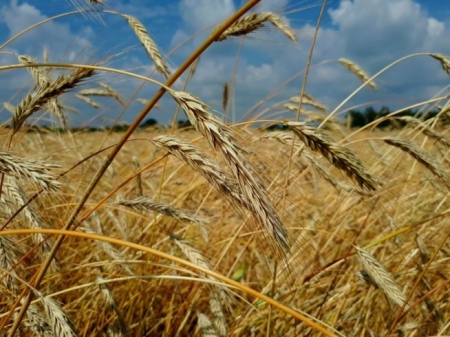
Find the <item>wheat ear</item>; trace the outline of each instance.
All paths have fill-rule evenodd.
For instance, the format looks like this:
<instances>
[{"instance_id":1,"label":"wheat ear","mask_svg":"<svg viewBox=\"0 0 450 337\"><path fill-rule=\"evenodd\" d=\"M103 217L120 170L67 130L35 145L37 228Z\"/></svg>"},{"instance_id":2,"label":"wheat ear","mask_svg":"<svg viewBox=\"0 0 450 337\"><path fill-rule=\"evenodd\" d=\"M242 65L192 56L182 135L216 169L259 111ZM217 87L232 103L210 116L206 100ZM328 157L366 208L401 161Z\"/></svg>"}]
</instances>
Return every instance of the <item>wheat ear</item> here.
<instances>
[{"instance_id":1,"label":"wheat ear","mask_svg":"<svg viewBox=\"0 0 450 337\"><path fill-rule=\"evenodd\" d=\"M166 79L170 77L170 73L169 68L160 53L153 39L152 39L143 25L138 19L129 15L121 15L126 19L128 23L135 33L139 40L142 44L151 59L155 64L156 68Z\"/></svg>"},{"instance_id":2,"label":"wheat ear","mask_svg":"<svg viewBox=\"0 0 450 337\"><path fill-rule=\"evenodd\" d=\"M450 180L447 174L431 156L425 151L421 149L415 145L411 142L407 140L395 137L387 137L383 139L386 143L390 145L398 148L407 153L430 171L434 175L442 180L450 190Z\"/></svg>"},{"instance_id":3,"label":"wheat ear","mask_svg":"<svg viewBox=\"0 0 450 337\"><path fill-rule=\"evenodd\" d=\"M296 135L312 150L321 153L333 165L337 168L346 173L348 177L354 180L360 187L365 188L370 191L375 191L379 183L365 168L360 160L348 149L338 144L322 130L308 126L298 122L288 122L287 125L291 127Z\"/></svg>"},{"instance_id":4,"label":"wheat ear","mask_svg":"<svg viewBox=\"0 0 450 337\"><path fill-rule=\"evenodd\" d=\"M67 75L61 75L56 80L41 87L34 93L29 93L17 106L13 115L12 124L14 131L18 131L24 122L34 113L40 110L52 99L72 88L80 84L85 79L95 74L93 69L80 68Z\"/></svg>"},{"instance_id":5,"label":"wheat ear","mask_svg":"<svg viewBox=\"0 0 450 337\"><path fill-rule=\"evenodd\" d=\"M447 56L439 53L434 53L429 55L440 62L443 69L449 76L450 74L450 57Z\"/></svg>"},{"instance_id":6,"label":"wheat ear","mask_svg":"<svg viewBox=\"0 0 450 337\"><path fill-rule=\"evenodd\" d=\"M198 312L197 311L197 316L198 318L197 323L203 337L219 337L211 321L208 317L208 316L202 313Z\"/></svg>"},{"instance_id":7,"label":"wheat ear","mask_svg":"<svg viewBox=\"0 0 450 337\"><path fill-rule=\"evenodd\" d=\"M356 247L357 255L365 270L369 276L371 281L383 292L391 304L401 308L405 305L406 298L405 296L389 272L368 252L360 247ZM407 304L406 308L409 308L409 305Z\"/></svg>"},{"instance_id":8,"label":"wheat ear","mask_svg":"<svg viewBox=\"0 0 450 337\"><path fill-rule=\"evenodd\" d=\"M361 67L360 67L355 63L349 60L340 57L339 62L340 64L347 69L361 80L362 82L367 83L368 86L375 90L377 90L377 86L375 82L373 81L369 81L370 77L363 71Z\"/></svg>"},{"instance_id":9,"label":"wheat ear","mask_svg":"<svg viewBox=\"0 0 450 337\"><path fill-rule=\"evenodd\" d=\"M419 127L421 132L425 135L447 147L450 147L450 141L434 130L427 125L416 118L415 118L408 116L403 116L401 117L397 117L396 119L404 121L413 125L415 125Z\"/></svg>"},{"instance_id":10,"label":"wheat ear","mask_svg":"<svg viewBox=\"0 0 450 337\"><path fill-rule=\"evenodd\" d=\"M303 97L302 95L302 104L303 104L309 105L319 110L320 111L325 112L329 109L326 106L314 99L313 100L311 96L304 95ZM298 104L300 101L300 96L294 96L290 98L290 102ZM294 110L298 110L298 106L297 108Z\"/></svg>"},{"instance_id":11,"label":"wheat ear","mask_svg":"<svg viewBox=\"0 0 450 337\"><path fill-rule=\"evenodd\" d=\"M60 185L55 176L51 174L50 168L54 168L54 165L50 165L37 161L28 160L21 158L0 150L0 172L12 175L19 178L28 180L29 182L34 183L46 190L56 190Z\"/></svg>"},{"instance_id":12,"label":"wheat ear","mask_svg":"<svg viewBox=\"0 0 450 337\"><path fill-rule=\"evenodd\" d=\"M297 38L294 32L279 15L274 13L268 12L266 13L254 13L240 19L236 21L226 30L218 37L217 41L222 41L226 39L231 36L243 36L255 31L264 27L264 23L269 22L278 29L286 36L291 40L295 42Z\"/></svg>"},{"instance_id":13,"label":"wheat ear","mask_svg":"<svg viewBox=\"0 0 450 337\"><path fill-rule=\"evenodd\" d=\"M171 90L170 93L183 109L194 127L207 139L209 143L215 150L220 151L230 167L238 183L246 205L249 206L251 211L258 221L259 225L269 232L277 245L275 249L282 247L285 251L289 251L288 234L283 224L270 200L264 187L261 181L245 157L240 154L246 151L238 145L232 134L230 127L208 112L209 107L199 99L185 92L178 92Z\"/></svg>"}]
</instances>

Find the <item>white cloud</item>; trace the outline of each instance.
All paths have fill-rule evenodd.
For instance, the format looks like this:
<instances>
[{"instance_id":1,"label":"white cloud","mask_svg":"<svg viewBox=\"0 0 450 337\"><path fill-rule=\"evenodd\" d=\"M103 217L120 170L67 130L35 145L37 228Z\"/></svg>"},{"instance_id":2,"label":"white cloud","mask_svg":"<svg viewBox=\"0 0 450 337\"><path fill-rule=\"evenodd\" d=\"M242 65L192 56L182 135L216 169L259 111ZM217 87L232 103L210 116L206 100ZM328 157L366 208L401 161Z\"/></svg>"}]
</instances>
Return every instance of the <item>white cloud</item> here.
<instances>
[{"instance_id":1,"label":"white cloud","mask_svg":"<svg viewBox=\"0 0 450 337\"><path fill-rule=\"evenodd\" d=\"M216 24L230 15L235 11L233 0L180 0L180 14L186 24L191 27L196 31L207 27L211 25Z\"/></svg>"}]
</instances>

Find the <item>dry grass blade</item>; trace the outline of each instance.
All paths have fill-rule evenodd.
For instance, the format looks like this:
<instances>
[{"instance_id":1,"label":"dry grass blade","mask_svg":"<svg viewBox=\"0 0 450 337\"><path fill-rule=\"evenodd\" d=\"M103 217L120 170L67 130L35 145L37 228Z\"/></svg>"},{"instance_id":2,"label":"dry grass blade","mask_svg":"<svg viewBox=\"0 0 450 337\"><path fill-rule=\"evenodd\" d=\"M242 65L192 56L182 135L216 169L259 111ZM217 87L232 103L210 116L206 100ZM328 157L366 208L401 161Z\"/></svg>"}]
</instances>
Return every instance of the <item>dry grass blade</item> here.
<instances>
[{"instance_id":1,"label":"dry grass blade","mask_svg":"<svg viewBox=\"0 0 450 337\"><path fill-rule=\"evenodd\" d=\"M450 147L450 141L424 123L417 119L409 116L404 116L395 118L406 122L420 127L421 132L422 132L427 136L435 140L443 145L447 147Z\"/></svg>"},{"instance_id":2,"label":"dry grass blade","mask_svg":"<svg viewBox=\"0 0 450 337\"><path fill-rule=\"evenodd\" d=\"M360 247L356 247L357 255L360 261L364 267L371 280L385 295L391 304L401 308L405 305L406 298L405 296L389 272L368 252ZM409 308L408 303L405 308Z\"/></svg>"},{"instance_id":3,"label":"dry grass blade","mask_svg":"<svg viewBox=\"0 0 450 337\"><path fill-rule=\"evenodd\" d=\"M361 187L371 191L376 190L379 183L365 168L359 159L348 149L338 144L330 137L320 129L310 127L298 122L288 122L287 125L291 127L296 135L312 150L321 153L332 165L346 173L348 177L352 179Z\"/></svg>"},{"instance_id":4,"label":"dry grass blade","mask_svg":"<svg viewBox=\"0 0 450 337\"><path fill-rule=\"evenodd\" d=\"M142 211L155 211L161 214L183 221L191 222L202 223L206 222L206 220L200 217L190 213L184 210L175 208L168 204L156 201L148 197L143 196L134 199L122 200L118 201L117 204L128 207L135 210Z\"/></svg>"},{"instance_id":5,"label":"dry grass blade","mask_svg":"<svg viewBox=\"0 0 450 337\"><path fill-rule=\"evenodd\" d=\"M21 158L0 150L0 172L9 174L19 178L28 180L29 182L34 183L46 190L52 190L57 189L60 185L55 176L51 173L50 169L56 166L45 164L41 162L28 160Z\"/></svg>"},{"instance_id":6,"label":"dry grass blade","mask_svg":"<svg viewBox=\"0 0 450 337\"><path fill-rule=\"evenodd\" d=\"M351 72L359 78L362 82L367 83L368 86L375 90L377 90L377 86L375 82L373 81L369 81L370 77L370 76L366 74L367 73L363 71L361 67L360 67L355 63L349 60L340 57L339 62L340 64Z\"/></svg>"},{"instance_id":7,"label":"dry grass blade","mask_svg":"<svg viewBox=\"0 0 450 337\"><path fill-rule=\"evenodd\" d=\"M88 97L82 95L76 94L75 97L80 100L88 104L94 108L97 109L101 109L102 107L101 105L97 103L93 100Z\"/></svg>"},{"instance_id":8,"label":"dry grass blade","mask_svg":"<svg viewBox=\"0 0 450 337\"><path fill-rule=\"evenodd\" d=\"M12 125L14 131L18 131L25 121L34 113L40 110L52 99L77 86L85 79L94 75L94 69L79 68L68 75L61 75L56 80L41 87L36 91L38 92L28 94L19 104L16 108L13 116Z\"/></svg>"},{"instance_id":9,"label":"dry grass blade","mask_svg":"<svg viewBox=\"0 0 450 337\"><path fill-rule=\"evenodd\" d=\"M134 17L127 15L122 15L127 21L144 47L148 54L155 64L156 68L166 79L170 77L170 73L169 68L166 63L158 49L155 42L149 35L147 31L140 21Z\"/></svg>"},{"instance_id":10,"label":"dry grass blade","mask_svg":"<svg viewBox=\"0 0 450 337\"><path fill-rule=\"evenodd\" d=\"M203 337L219 337L212 323L209 318L205 314L198 312L197 311L197 315L198 319L197 322Z\"/></svg>"},{"instance_id":11,"label":"dry grass blade","mask_svg":"<svg viewBox=\"0 0 450 337\"><path fill-rule=\"evenodd\" d=\"M429 170L432 174L441 179L446 185L450 190L450 180L447 174L431 156L425 151L419 148L411 142L407 140L395 137L387 137L383 139L386 143L390 145L398 148L412 156L416 160Z\"/></svg>"},{"instance_id":12,"label":"dry grass blade","mask_svg":"<svg viewBox=\"0 0 450 337\"><path fill-rule=\"evenodd\" d=\"M176 92L171 89L170 93L183 109L196 130L206 137L209 143L215 150L220 151L232 170L234 175L238 182L245 204L257 219L260 226L270 233L275 242L272 248L276 251L281 248L289 252L288 234L283 224L270 200L264 187L259 178L252 169L250 164L241 153L245 153L245 150L240 147L233 136L230 127L208 112L209 107L197 98L185 92Z\"/></svg>"},{"instance_id":13,"label":"dry grass blade","mask_svg":"<svg viewBox=\"0 0 450 337\"><path fill-rule=\"evenodd\" d=\"M292 41L297 41L297 38L294 32L279 15L274 13L268 12L266 13L254 13L242 18L238 20L220 35L217 41L222 41L226 39L231 36L241 36L246 35L264 27L264 23L269 22L278 29Z\"/></svg>"},{"instance_id":14,"label":"dry grass blade","mask_svg":"<svg viewBox=\"0 0 450 337\"><path fill-rule=\"evenodd\" d=\"M429 55L440 62L443 69L449 76L450 74L450 57L447 56L439 53L434 53Z\"/></svg>"}]
</instances>

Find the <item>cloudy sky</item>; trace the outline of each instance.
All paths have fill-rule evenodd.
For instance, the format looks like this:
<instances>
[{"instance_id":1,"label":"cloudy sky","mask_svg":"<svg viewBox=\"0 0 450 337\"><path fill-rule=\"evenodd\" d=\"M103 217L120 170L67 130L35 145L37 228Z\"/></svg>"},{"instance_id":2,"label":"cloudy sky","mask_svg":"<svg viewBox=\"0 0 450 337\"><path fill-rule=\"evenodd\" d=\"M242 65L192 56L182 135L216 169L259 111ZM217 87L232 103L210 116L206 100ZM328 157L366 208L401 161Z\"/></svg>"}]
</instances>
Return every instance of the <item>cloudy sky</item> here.
<instances>
[{"instance_id":1,"label":"cloudy sky","mask_svg":"<svg viewBox=\"0 0 450 337\"><path fill-rule=\"evenodd\" d=\"M316 44L306 91L332 110L359 86L360 82L337 62L339 58L347 58L358 64L369 74L373 74L397 59L413 53L430 52L450 55L450 7L442 0L335 0L328 3ZM213 45L202 57L187 90L197 95L216 110L221 111L222 83L235 81L234 112L237 121L247 118L249 110L257 103L264 102L253 115L265 118L286 118L290 114L272 115L281 109L266 111L268 107L299 93L316 21L320 11L321 0L263 0L256 10L279 13L295 30L299 42L293 43L271 27L242 39L234 38ZM50 62L67 62L86 63L103 62L107 66L126 70L143 75L151 74L154 67L125 21L117 15L102 13L86 15L76 14L53 20L32 30L5 46L0 52L0 65L17 64L17 54L26 54L42 61L44 48L48 49ZM143 23L167 59L171 68L175 69L201 42L214 26L241 6L243 0L107 0L103 9L125 13L135 16ZM407 106L449 93L450 77L443 72L439 63L427 55L409 59L395 66L377 78L378 92L364 89L339 110L343 112L353 107L378 106L385 105L393 109ZM29 26L46 18L78 9L76 3L83 4L85 0L0 0L0 44ZM109 123L121 114L121 107L110 99L95 99L105 108L96 110L66 94L64 99L66 104L77 107L79 114L70 114L73 125ZM29 91L33 81L25 69L0 72L0 102L15 103ZM128 100L140 86L140 82L121 75L101 73L86 82L85 87L95 87L98 81L108 83ZM174 105L168 97L161 101L161 107L148 115L163 123L168 122L174 115ZM141 106L135 101L120 118L122 122L131 122ZM148 99L157 87L147 83L135 97ZM10 116L6 110L0 110L0 121L5 122ZM158 75L152 74L153 79L162 80Z\"/></svg>"}]
</instances>

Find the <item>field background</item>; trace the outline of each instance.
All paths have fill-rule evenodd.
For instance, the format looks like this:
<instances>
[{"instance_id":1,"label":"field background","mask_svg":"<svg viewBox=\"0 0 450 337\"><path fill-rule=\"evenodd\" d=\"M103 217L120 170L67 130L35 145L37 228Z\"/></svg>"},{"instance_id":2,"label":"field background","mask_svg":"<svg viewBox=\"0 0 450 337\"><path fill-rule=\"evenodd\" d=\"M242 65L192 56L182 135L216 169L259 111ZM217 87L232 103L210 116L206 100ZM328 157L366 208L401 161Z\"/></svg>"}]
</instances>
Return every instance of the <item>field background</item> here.
<instances>
[{"instance_id":1,"label":"field background","mask_svg":"<svg viewBox=\"0 0 450 337\"><path fill-rule=\"evenodd\" d=\"M1 218L0 247L0 335L9 336L137 336L445 336L450 333L449 268L449 169L448 99L446 95L384 113L358 128L347 110L329 110L302 88L291 98L269 107L242 123L230 123L229 93L233 90L233 82L222 86L222 112L213 111L203 100L190 94L186 87L196 70L194 56L173 72L140 21L134 17L122 15L147 52L166 85L152 97L140 103L144 108L132 123L121 124L120 118L103 130L66 126L67 100L78 99L93 108L102 100L113 100L125 112L129 103L97 74L108 70L97 64L41 63L25 55L17 55L19 63L2 69L26 68L33 81L18 101L5 102L3 111L12 113L0 130ZM276 29L294 41L293 29L275 13L244 14L256 1L238 16L212 32L206 41L211 44L249 34L259 29ZM162 107L173 118L171 126L155 125L142 127L149 112L164 93L178 104L173 110ZM349 93L349 97L378 84L357 64L347 60L338 60L363 86ZM425 53L418 55L432 60L450 74L450 58L440 53ZM183 81L170 88L184 70L188 75ZM200 48L191 55L202 56Z\"/></svg>"}]
</instances>

